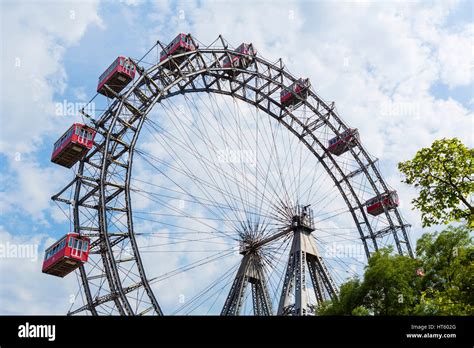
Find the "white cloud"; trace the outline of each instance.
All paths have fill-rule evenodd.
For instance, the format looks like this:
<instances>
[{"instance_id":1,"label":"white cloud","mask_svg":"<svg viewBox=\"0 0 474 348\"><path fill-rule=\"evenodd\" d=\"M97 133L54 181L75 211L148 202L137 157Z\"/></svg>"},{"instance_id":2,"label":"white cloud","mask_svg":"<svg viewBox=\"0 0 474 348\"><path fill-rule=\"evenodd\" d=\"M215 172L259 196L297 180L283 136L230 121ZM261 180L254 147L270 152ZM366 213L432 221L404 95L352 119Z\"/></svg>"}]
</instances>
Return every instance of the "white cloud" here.
<instances>
[{"instance_id":1,"label":"white cloud","mask_svg":"<svg viewBox=\"0 0 474 348\"><path fill-rule=\"evenodd\" d=\"M78 101L85 102L86 102L88 97L86 93L85 87L77 87L79 88L75 88L73 92L75 97Z\"/></svg>"},{"instance_id":2,"label":"white cloud","mask_svg":"<svg viewBox=\"0 0 474 348\"><path fill-rule=\"evenodd\" d=\"M0 264L0 313L5 314L64 314L69 307L70 294L74 295L77 289L74 275L64 280L41 274L42 248L53 241L44 233L38 233L38 227L42 224L47 226L52 222L46 213L52 205L50 198L58 187L67 180L68 172L55 167L40 167L38 159L45 154L36 152L47 134L52 131L56 134L63 131L71 121L54 116L53 94L62 94L67 84L67 76L62 60L66 49L77 43L90 25L102 25L97 13L98 1L80 2L1 2L1 99L0 154L4 155L8 167L2 168L2 197L0 203L2 217L10 216L36 222L28 231L11 233L11 228L0 228L1 244L9 243L19 245L30 243L40 247L39 259L35 262L19 258L4 258ZM54 212L53 221L64 221L64 217Z\"/></svg>"},{"instance_id":3,"label":"white cloud","mask_svg":"<svg viewBox=\"0 0 474 348\"><path fill-rule=\"evenodd\" d=\"M466 26L459 31L454 33L445 33L440 36L439 41L438 57L441 63L441 79L450 87L462 86L471 84L473 82L472 69L474 65L473 53L474 37L474 25L471 24Z\"/></svg>"},{"instance_id":4,"label":"white cloud","mask_svg":"<svg viewBox=\"0 0 474 348\"><path fill-rule=\"evenodd\" d=\"M17 213L20 211L25 214L35 222L47 225L50 222L45 214L46 211L50 211L54 204L51 200L51 196L55 193L72 178L70 177L71 173L62 169L62 167L40 167L31 156L21 156L19 161L11 160L9 177L3 176L3 183L5 192L1 200L2 208L2 214ZM53 219L57 221L63 221L66 217L62 214L53 215ZM58 209L55 206L54 210Z\"/></svg>"},{"instance_id":5,"label":"white cloud","mask_svg":"<svg viewBox=\"0 0 474 348\"><path fill-rule=\"evenodd\" d=\"M39 233L34 236L30 234L13 234L0 225L0 243L2 252L0 266L0 314L5 315L15 315L30 314L34 315L49 314L66 314L70 306L70 300L77 295L77 281L74 273L63 279L43 274L41 270L45 248L55 241L45 233ZM34 251L27 254L13 253L12 250L23 250Z\"/></svg>"},{"instance_id":6,"label":"white cloud","mask_svg":"<svg viewBox=\"0 0 474 348\"><path fill-rule=\"evenodd\" d=\"M56 167L41 167L39 163L48 162L50 155L49 151L40 153L36 152L49 132L60 133L70 126L70 119L55 114L56 110L53 100L54 95L63 93L67 84L67 76L62 60L66 49L77 43L90 25L103 25L97 13L98 1L70 2L49 2L38 4L23 2L2 2L1 78L1 100L0 153L6 156L3 178L4 193L1 201L2 213L21 211L39 223L48 224L47 218L44 213L52 204L50 198L59 184L66 182L69 173L62 168ZM77 99L85 96L79 88L76 92ZM61 216L53 213L54 219L64 220Z\"/></svg>"},{"instance_id":7,"label":"white cloud","mask_svg":"<svg viewBox=\"0 0 474 348\"><path fill-rule=\"evenodd\" d=\"M17 152L27 153L34 151L41 142L44 135L60 124L65 127L66 121L54 116L53 95L63 93L67 83L67 75L62 63L63 54L67 48L77 43L90 25L101 25L101 20L97 14L98 1L86 1L84 2L47 2L43 3L19 2L2 2L2 32L1 75L2 79L1 110L2 124L0 142L0 152L7 155Z\"/></svg>"},{"instance_id":8,"label":"white cloud","mask_svg":"<svg viewBox=\"0 0 474 348\"><path fill-rule=\"evenodd\" d=\"M129 6L137 6L143 4L143 1L141 0L121 0L118 2L123 3Z\"/></svg>"}]
</instances>

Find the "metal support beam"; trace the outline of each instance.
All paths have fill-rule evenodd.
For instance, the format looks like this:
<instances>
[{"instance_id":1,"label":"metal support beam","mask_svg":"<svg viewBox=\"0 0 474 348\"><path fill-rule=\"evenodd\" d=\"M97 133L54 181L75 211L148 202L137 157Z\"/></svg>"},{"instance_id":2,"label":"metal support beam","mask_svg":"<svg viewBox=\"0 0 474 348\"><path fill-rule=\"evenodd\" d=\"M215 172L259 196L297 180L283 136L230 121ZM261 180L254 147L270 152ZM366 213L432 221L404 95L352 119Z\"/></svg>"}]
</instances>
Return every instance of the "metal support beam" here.
<instances>
[{"instance_id":1,"label":"metal support beam","mask_svg":"<svg viewBox=\"0 0 474 348\"><path fill-rule=\"evenodd\" d=\"M253 307L254 315L260 315L265 316L272 315L272 309L271 302L264 275L263 264L259 255L255 251L244 255L228 296L221 312L221 315L231 316L240 314L241 308L245 298L245 291L249 283L251 284L252 290Z\"/></svg>"},{"instance_id":2,"label":"metal support beam","mask_svg":"<svg viewBox=\"0 0 474 348\"><path fill-rule=\"evenodd\" d=\"M294 235L286 270L277 315L294 315L298 316L315 314L315 306L308 302L309 295L306 278L307 270L310 275L313 285L313 290L316 298L319 304L328 297L333 298L337 296L336 287L317 249L314 238L310 235L314 230L312 215L311 211L307 207L297 208L297 214L293 218L293 231Z\"/></svg>"}]
</instances>

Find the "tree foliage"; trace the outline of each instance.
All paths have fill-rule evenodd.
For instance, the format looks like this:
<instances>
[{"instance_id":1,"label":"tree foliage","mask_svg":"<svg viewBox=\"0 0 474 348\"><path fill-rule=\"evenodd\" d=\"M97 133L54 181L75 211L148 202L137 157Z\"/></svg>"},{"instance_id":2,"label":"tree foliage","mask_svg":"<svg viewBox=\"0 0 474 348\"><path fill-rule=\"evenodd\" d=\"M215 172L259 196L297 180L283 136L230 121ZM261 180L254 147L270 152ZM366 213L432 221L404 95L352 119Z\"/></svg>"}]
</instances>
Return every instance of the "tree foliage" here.
<instances>
[{"instance_id":1,"label":"tree foliage","mask_svg":"<svg viewBox=\"0 0 474 348\"><path fill-rule=\"evenodd\" d=\"M382 249L370 258L364 277L363 287L365 291L365 297L362 304L372 313L376 315L403 315L410 314L411 309L417 304L417 297L420 287L420 279L415 272L419 266L419 261L406 256L394 255L391 249Z\"/></svg>"},{"instance_id":2,"label":"tree foliage","mask_svg":"<svg viewBox=\"0 0 474 348\"><path fill-rule=\"evenodd\" d=\"M470 234L470 229L464 226L450 227L440 233L425 234L417 241L417 255L423 262L423 267L426 271L422 281L422 288L424 289L419 307L422 312L441 315L462 315L474 312L474 248L472 238Z\"/></svg>"},{"instance_id":3,"label":"tree foliage","mask_svg":"<svg viewBox=\"0 0 474 348\"><path fill-rule=\"evenodd\" d=\"M341 286L339 290L339 295L337 299L333 301L327 301L319 308L318 313L321 315L361 315L360 313L368 314L368 310L364 307L360 306L365 295L360 279L354 278L343 284Z\"/></svg>"},{"instance_id":4,"label":"tree foliage","mask_svg":"<svg viewBox=\"0 0 474 348\"><path fill-rule=\"evenodd\" d=\"M470 226L474 228L474 207L472 201L472 196L474 192L474 149L467 148L459 139L443 139L434 141L430 148L424 148L418 151L414 158L408 161L399 163L398 168L405 176L404 182L419 189L419 196L412 201L415 207L421 211L423 227L444 223L446 224L453 221L466 220Z\"/></svg>"},{"instance_id":5,"label":"tree foliage","mask_svg":"<svg viewBox=\"0 0 474 348\"><path fill-rule=\"evenodd\" d=\"M341 286L338 299L324 303L317 312L322 315L474 315L474 292L472 288L474 281L473 257L474 253L473 242L467 227L450 227L439 233L426 233L418 240L417 247L418 260L405 256L394 254L392 249L382 249L372 255L366 267L363 280L356 278L350 280Z\"/></svg>"}]
</instances>

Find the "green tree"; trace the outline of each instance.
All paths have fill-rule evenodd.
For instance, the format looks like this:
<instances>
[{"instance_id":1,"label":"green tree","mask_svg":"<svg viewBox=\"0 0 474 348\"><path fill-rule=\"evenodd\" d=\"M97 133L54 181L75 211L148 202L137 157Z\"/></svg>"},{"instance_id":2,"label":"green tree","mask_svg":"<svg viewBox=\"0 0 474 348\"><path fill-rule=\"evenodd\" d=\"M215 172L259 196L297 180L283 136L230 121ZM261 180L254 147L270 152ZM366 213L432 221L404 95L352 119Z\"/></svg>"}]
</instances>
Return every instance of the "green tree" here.
<instances>
[{"instance_id":1,"label":"green tree","mask_svg":"<svg viewBox=\"0 0 474 348\"><path fill-rule=\"evenodd\" d=\"M421 280L416 271L417 271L420 262L407 256L398 255L394 255L391 248L386 248L374 253L370 259L364 275L363 287L365 294L362 305L375 315L406 315L411 314L419 300Z\"/></svg>"},{"instance_id":2,"label":"green tree","mask_svg":"<svg viewBox=\"0 0 474 348\"><path fill-rule=\"evenodd\" d=\"M357 278L352 279L341 285L338 299L324 303L318 311L318 315L398 315L411 314L419 300L421 279L415 274L420 262L407 256L395 255L390 247L386 249L382 249L372 255L365 270L363 282Z\"/></svg>"},{"instance_id":3,"label":"green tree","mask_svg":"<svg viewBox=\"0 0 474 348\"><path fill-rule=\"evenodd\" d=\"M431 233L426 233L418 240L416 248L418 259L413 259L407 256L395 254L391 248L382 249L372 255L365 270L363 279L354 278L343 284L340 288L340 293L338 299L324 303L318 310L318 315L470 315L474 315L474 247L470 229L466 226L455 227L451 226L441 232Z\"/></svg>"},{"instance_id":4,"label":"green tree","mask_svg":"<svg viewBox=\"0 0 474 348\"><path fill-rule=\"evenodd\" d=\"M416 249L418 257L426 274L422 279L422 300L417 309L420 314L445 315L474 315L474 291L473 287L474 281L474 248L472 238L470 234L470 229L465 226L455 227L451 226L441 232L431 233L426 233L418 240Z\"/></svg>"},{"instance_id":5,"label":"green tree","mask_svg":"<svg viewBox=\"0 0 474 348\"><path fill-rule=\"evenodd\" d=\"M368 315L368 310L361 306L365 294L360 279L354 278L341 285L337 299L333 301L328 301L322 304L318 310L318 315Z\"/></svg>"},{"instance_id":6,"label":"green tree","mask_svg":"<svg viewBox=\"0 0 474 348\"><path fill-rule=\"evenodd\" d=\"M419 150L413 159L408 161L399 163L398 168L405 176L404 182L419 189L419 196L411 202L421 211L422 223L424 227L442 223L446 224L453 221L467 220L470 227L474 227L474 208L472 200L472 195L474 191L474 149L467 148L459 139L443 139L434 141L431 147Z\"/></svg>"}]
</instances>

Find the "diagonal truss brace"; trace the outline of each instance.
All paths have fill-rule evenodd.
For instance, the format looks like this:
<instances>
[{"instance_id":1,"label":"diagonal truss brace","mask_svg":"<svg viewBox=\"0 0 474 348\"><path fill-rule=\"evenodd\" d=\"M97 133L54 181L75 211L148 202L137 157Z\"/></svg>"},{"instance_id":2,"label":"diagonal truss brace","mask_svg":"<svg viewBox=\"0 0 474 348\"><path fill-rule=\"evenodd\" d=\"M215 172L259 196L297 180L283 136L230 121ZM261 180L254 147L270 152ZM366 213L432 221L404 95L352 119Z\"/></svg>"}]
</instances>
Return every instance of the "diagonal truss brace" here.
<instances>
[{"instance_id":1,"label":"diagonal truss brace","mask_svg":"<svg viewBox=\"0 0 474 348\"><path fill-rule=\"evenodd\" d=\"M228 296L221 312L221 315L231 316L240 314L241 308L244 301L245 293L248 284L251 284L252 291L253 307L254 315L267 316L272 315L272 306L268 290L266 285L263 264L261 259L257 252L249 252L244 255Z\"/></svg>"},{"instance_id":2,"label":"diagonal truss brace","mask_svg":"<svg viewBox=\"0 0 474 348\"><path fill-rule=\"evenodd\" d=\"M315 241L310 234L314 229L308 226L301 224L297 224L294 229L294 234L283 284L277 315L310 315L315 313L315 307L308 302L309 292L307 286L306 276L307 270L310 275L313 286L313 290L318 304L325 300L337 297L337 288L330 275L317 249Z\"/></svg>"}]
</instances>

